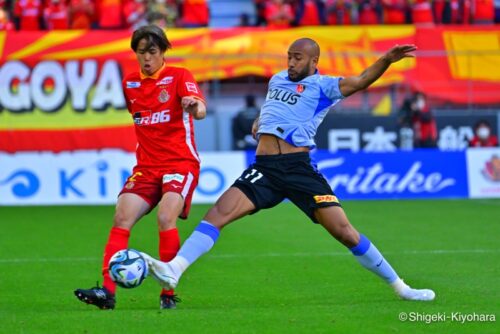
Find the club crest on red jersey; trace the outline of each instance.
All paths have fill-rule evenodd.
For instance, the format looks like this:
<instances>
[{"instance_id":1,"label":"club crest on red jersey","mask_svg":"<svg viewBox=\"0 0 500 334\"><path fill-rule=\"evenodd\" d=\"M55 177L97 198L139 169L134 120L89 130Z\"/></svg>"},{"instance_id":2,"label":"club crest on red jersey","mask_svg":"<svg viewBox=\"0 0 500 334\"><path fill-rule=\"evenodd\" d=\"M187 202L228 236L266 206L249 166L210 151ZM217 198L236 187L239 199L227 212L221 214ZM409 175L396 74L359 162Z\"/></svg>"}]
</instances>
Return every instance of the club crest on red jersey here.
<instances>
[{"instance_id":1,"label":"club crest on red jersey","mask_svg":"<svg viewBox=\"0 0 500 334\"><path fill-rule=\"evenodd\" d=\"M168 93L165 89L162 89L158 97L158 99L161 103L165 103L170 99L170 95Z\"/></svg>"},{"instance_id":2,"label":"club crest on red jersey","mask_svg":"<svg viewBox=\"0 0 500 334\"><path fill-rule=\"evenodd\" d=\"M298 93L302 93L305 89L306 87L304 85L300 84L298 84L296 88L296 90Z\"/></svg>"}]
</instances>

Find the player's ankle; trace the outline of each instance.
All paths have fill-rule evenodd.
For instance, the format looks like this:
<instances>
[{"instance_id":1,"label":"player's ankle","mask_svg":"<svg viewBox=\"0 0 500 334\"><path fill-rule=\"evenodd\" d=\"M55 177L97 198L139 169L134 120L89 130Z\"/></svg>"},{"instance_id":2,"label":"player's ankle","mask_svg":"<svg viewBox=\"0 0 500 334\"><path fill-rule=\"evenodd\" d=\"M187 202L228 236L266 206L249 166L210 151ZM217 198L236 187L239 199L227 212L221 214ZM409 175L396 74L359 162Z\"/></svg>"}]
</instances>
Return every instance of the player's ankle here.
<instances>
[{"instance_id":1,"label":"player's ankle","mask_svg":"<svg viewBox=\"0 0 500 334\"><path fill-rule=\"evenodd\" d=\"M396 293L400 295L405 290L410 287L399 277L393 282L389 284L392 286Z\"/></svg>"}]
</instances>

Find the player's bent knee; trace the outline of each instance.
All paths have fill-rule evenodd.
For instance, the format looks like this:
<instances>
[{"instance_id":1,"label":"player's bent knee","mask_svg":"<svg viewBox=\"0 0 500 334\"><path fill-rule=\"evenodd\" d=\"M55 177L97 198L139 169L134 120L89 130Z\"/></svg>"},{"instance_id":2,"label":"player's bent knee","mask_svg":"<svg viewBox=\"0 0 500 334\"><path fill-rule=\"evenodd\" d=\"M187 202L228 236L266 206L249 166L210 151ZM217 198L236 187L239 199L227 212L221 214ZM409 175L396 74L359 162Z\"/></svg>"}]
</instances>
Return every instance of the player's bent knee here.
<instances>
[{"instance_id":1,"label":"player's bent knee","mask_svg":"<svg viewBox=\"0 0 500 334\"><path fill-rule=\"evenodd\" d=\"M134 221L132 220L126 215L118 211L118 212L115 213L113 220L113 226L116 227L130 230L133 226L134 225Z\"/></svg>"},{"instance_id":2,"label":"player's bent knee","mask_svg":"<svg viewBox=\"0 0 500 334\"><path fill-rule=\"evenodd\" d=\"M157 220L158 226L160 230L166 230L171 229L176 227L177 218L179 213L175 212L171 210L159 209L157 215Z\"/></svg>"}]
</instances>

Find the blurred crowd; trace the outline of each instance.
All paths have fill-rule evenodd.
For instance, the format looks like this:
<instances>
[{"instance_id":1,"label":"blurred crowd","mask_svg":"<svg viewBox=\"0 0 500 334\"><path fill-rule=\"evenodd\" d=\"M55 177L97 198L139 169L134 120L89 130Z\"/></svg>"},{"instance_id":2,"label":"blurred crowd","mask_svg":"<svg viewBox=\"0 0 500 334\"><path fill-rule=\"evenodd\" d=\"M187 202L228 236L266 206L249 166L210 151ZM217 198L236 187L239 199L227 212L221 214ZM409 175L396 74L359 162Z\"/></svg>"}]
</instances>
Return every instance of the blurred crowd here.
<instances>
[{"instance_id":1,"label":"blurred crowd","mask_svg":"<svg viewBox=\"0 0 500 334\"><path fill-rule=\"evenodd\" d=\"M442 145L438 145L439 134L436 119L427 100L426 96L422 92L416 91L405 99L399 111L398 119L399 137L400 141L399 146L402 149L425 148L436 148ZM498 138L495 134L491 124L485 119L481 119L474 123L472 136L468 140L468 147L497 147L499 144Z\"/></svg>"},{"instance_id":2,"label":"blurred crowd","mask_svg":"<svg viewBox=\"0 0 500 334\"><path fill-rule=\"evenodd\" d=\"M0 30L54 30L77 29L101 29L105 30L122 29L134 30L141 26L153 23L165 28L177 26L182 27L200 27L207 26L209 21L209 12L207 0L185 0L181 1L171 0L9 0L0 0Z\"/></svg>"},{"instance_id":3,"label":"blurred crowd","mask_svg":"<svg viewBox=\"0 0 500 334\"><path fill-rule=\"evenodd\" d=\"M500 0L293 0L289 1L283 0L255 0L258 16L256 25L264 25L276 27L282 27L312 25L350 25L359 24L363 25L392 24L411 24L432 26L436 24L491 24L500 22Z\"/></svg>"},{"instance_id":4,"label":"blurred crowd","mask_svg":"<svg viewBox=\"0 0 500 334\"><path fill-rule=\"evenodd\" d=\"M296 26L374 24L411 24L431 26L437 24L491 24L500 22L500 0L254 0L256 15L251 17L249 13L241 13L240 26L267 26L275 28L286 28ZM42 30L65 29L135 29L143 25L153 23L163 27L204 27L210 24L209 2L214 0L0 0L0 30Z\"/></svg>"}]
</instances>

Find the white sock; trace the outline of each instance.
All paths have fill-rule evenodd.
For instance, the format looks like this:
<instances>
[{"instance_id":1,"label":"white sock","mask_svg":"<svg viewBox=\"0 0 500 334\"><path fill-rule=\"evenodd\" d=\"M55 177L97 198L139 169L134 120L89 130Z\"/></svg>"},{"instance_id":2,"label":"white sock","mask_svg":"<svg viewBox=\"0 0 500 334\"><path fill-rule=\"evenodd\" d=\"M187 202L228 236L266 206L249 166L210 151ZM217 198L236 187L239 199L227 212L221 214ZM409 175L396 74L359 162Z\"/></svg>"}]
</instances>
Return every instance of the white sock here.
<instances>
[{"instance_id":1,"label":"white sock","mask_svg":"<svg viewBox=\"0 0 500 334\"><path fill-rule=\"evenodd\" d=\"M201 256L211 249L219 237L219 230L213 225L206 221L201 221L200 223L184 243L180 249L176 257L171 261L167 263L170 267L173 273L172 273L176 278L178 280L185 270Z\"/></svg>"}]
</instances>

